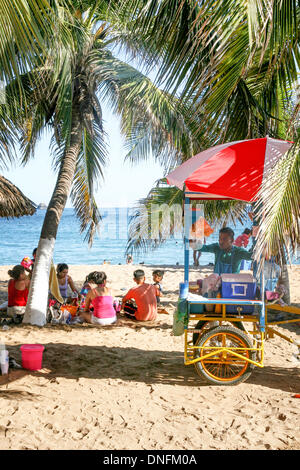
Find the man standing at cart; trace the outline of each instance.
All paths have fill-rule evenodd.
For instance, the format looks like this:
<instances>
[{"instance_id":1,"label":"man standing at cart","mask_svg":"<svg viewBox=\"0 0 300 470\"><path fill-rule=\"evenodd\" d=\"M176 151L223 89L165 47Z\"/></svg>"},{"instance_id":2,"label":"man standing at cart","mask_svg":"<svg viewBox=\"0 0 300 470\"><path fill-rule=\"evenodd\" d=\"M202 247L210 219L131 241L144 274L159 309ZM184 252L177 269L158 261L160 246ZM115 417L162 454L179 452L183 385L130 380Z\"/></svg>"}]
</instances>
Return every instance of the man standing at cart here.
<instances>
[{"instance_id":1,"label":"man standing at cart","mask_svg":"<svg viewBox=\"0 0 300 470\"><path fill-rule=\"evenodd\" d=\"M219 243L215 243L201 246L203 247L198 250L201 256L202 252L214 253L215 257L214 268L214 272L220 275L226 273L239 273L241 268L241 264L242 260L251 260L252 256L252 250L248 251L241 247L233 246L234 238L234 231L228 227L224 227L219 232Z\"/></svg>"}]
</instances>

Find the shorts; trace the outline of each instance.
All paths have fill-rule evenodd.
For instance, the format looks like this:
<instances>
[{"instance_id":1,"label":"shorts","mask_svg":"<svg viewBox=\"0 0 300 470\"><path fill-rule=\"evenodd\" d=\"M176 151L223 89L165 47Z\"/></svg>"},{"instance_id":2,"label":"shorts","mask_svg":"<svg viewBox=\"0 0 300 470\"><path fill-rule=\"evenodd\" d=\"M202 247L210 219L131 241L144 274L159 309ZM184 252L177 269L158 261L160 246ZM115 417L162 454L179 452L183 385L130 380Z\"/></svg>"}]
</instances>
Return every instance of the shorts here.
<instances>
[{"instance_id":1,"label":"shorts","mask_svg":"<svg viewBox=\"0 0 300 470\"><path fill-rule=\"evenodd\" d=\"M137 306L134 305L130 302L126 302L124 306L124 308L125 316L132 319L135 319L135 314L137 310Z\"/></svg>"},{"instance_id":2,"label":"shorts","mask_svg":"<svg viewBox=\"0 0 300 470\"><path fill-rule=\"evenodd\" d=\"M14 317L17 315L22 315L22 317L25 313L26 306L14 306L12 307L7 307L7 314L8 316L13 318Z\"/></svg>"},{"instance_id":3,"label":"shorts","mask_svg":"<svg viewBox=\"0 0 300 470\"><path fill-rule=\"evenodd\" d=\"M117 317L116 316L107 318L101 318L95 317L92 313L91 318L91 323L94 324L102 325L103 326L112 324L116 322L117 321Z\"/></svg>"}]
</instances>

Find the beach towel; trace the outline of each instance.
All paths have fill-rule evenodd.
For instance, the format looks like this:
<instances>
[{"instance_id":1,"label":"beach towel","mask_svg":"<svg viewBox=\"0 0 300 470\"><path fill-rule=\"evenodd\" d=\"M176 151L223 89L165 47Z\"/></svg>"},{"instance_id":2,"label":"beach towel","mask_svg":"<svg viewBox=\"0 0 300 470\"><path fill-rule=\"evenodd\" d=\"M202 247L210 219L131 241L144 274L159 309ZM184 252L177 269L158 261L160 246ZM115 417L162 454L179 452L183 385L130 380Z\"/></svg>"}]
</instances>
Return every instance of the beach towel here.
<instances>
[{"instance_id":1,"label":"beach towel","mask_svg":"<svg viewBox=\"0 0 300 470\"><path fill-rule=\"evenodd\" d=\"M51 293L59 303L63 304L65 302L64 301L60 293L55 267L52 260L51 265L49 279L49 288Z\"/></svg>"}]
</instances>

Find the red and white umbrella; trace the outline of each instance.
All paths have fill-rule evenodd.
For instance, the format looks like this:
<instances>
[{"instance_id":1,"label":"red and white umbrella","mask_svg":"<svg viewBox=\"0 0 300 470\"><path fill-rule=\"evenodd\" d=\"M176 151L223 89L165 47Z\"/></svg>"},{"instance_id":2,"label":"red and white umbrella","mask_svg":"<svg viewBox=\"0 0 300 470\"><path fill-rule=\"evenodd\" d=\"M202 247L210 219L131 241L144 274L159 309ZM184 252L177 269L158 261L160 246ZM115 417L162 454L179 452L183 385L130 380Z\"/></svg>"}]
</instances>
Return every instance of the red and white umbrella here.
<instances>
[{"instance_id":1,"label":"red and white umbrella","mask_svg":"<svg viewBox=\"0 0 300 470\"><path fill-rule=\"evenodd\" d=\"M257 139L239 141L222 144L208 149L196 155L188 160L178 167L167 176L168 183L188 192L201 193L201 199L234 199L251 202L255 201L258 193L268 172L273 169L278 160L287 152L292 145L292 142L265 137Z\"/></svg>"}]
</instances>

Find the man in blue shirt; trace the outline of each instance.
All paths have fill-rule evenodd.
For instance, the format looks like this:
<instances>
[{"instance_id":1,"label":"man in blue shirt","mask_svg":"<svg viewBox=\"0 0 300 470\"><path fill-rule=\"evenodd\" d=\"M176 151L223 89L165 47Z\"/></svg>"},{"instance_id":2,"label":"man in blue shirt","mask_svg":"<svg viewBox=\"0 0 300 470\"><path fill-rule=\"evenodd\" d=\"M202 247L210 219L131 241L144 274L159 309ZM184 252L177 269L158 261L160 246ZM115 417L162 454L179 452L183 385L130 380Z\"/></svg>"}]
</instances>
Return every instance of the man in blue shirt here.
<instances>
[{"instance_id":1,"label":"man in blue shirt","mask_svg":"<svg viewBox=\"0 0 300 470\"><path fill-rule=\"evenodd\" d=\"M200 254L204 252L214 253L215 259L214 273L220 274L227 273L239 273L240 271L241 263L243 259L247 260L251 260L252 256L252 252L248 251L241 247L233 246L234 238L234 231L228 227L224 227L219 232L219 243L215 243L207 245L205 245L199 250Z\"/></svg>"}]
</instances>

